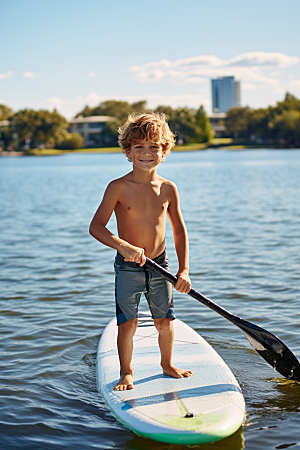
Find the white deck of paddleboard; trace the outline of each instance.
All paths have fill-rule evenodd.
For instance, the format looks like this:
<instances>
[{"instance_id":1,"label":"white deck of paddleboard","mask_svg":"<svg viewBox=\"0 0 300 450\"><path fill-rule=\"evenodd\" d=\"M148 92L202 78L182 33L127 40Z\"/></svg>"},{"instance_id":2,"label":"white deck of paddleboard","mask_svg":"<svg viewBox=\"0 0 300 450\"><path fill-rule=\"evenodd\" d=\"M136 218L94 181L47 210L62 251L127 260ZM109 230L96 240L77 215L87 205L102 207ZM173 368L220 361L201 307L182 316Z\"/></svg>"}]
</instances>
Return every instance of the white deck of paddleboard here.
<instances>
[{"instance_id":1,"label":"white deck of paddleboard","mask_svg":"<svg viewBox=\"0 0 300 450\"><path fill-rule=\"evenodd\" d=\"M119 421L139 435L165 442L183 444L193 444L211 442L229 436L241 426L245 415L245 405L242 393L237 381L225 362L201 336L180 320L174 320L175 339L173 357L173 363L178 367L193 371L193 375L188 378L175 379L164 375L160 366L160 354L157 342L158 334L149 315L145 314L139 316L139 325L134 340L133 366L134 370L134 389L125 391L112 390L119 379L119 363L117 351L117 328L115 318L108 324L100 340L97 355L97 382L107 406ZM188 412L196 416L189 418L185 417Z\"/></svg>"}]
</instances>

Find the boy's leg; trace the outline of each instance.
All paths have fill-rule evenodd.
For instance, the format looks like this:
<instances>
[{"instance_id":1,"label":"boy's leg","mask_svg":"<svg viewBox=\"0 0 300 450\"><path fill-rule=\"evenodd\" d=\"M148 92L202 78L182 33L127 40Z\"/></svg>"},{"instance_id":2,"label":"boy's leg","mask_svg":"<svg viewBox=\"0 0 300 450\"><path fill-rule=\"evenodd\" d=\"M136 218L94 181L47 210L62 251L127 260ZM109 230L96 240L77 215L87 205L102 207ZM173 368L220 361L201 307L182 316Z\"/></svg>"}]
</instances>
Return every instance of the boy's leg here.
<instances>
[{"instance_id":1,"label":"boy's leg","mask_svg":"<svg viewBox=\"0 0 300 450\"><path fill-rule=\"evenodd\" d=\"M174 366L172 362L172 357L174 338L174 331L172 318L165 318L163 319L154 319L154 324L159 333L158 343L160 348L161 356L161 365L164 373L175 378L190 377L192 373L191 371L187 370L180 369Z\"/></svg>"},{"instance_id":2,"label":"boy's leg","mask_svg":"<svg viewBox=\"0 0 300 450\"><path fill-rule=\"evenodd\" d=\"M119 381L114 388L114 390L122 390L133 389L133 371L131 361L132 361L133 345L133 337L136 331L138 324L138 318L121 323L118 327L118 336L117 340L118 350L120 365L120 373L121 377Z\"/></svg>"}]
</instances>

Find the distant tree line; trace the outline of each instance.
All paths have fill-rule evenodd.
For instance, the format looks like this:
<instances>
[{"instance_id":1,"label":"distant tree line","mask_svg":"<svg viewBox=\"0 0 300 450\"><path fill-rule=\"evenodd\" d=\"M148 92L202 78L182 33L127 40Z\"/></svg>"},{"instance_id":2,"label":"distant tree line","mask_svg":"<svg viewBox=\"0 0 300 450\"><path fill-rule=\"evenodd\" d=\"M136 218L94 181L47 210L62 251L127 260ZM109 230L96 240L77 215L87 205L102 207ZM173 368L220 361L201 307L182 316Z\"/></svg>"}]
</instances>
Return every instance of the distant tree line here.
<instances>
[{"instance_id":1,"label":"distant tree line","mask_svg":"<svg viewBox=\"0 0 300 450\"><path fill-rule=\"evenodd\" d=\"M44 110L37 111L29 109L21 110L15 113L8 107L0 104L0 121L8 121L7 125L0 126L0 147L11 150L38 148L38 147L68 149L83 148L84 140L80 133L68 133L69 124L66 119L55 110L51 112ZM213 136L210 122L202 106L197 110L186 108L173 109L168 106L159 106L156 110L165 113L171 129L176 133L177 143L208 142ZM106 122L101 133L103 143L107 146L114 146L118 145L117 129L127 118L130 113L145 113L149 111L146 107L146 100L131 104L125 101L110 100L101 103L93 108L87 106L74 117L103 116L114 117L113 121Z\"/></svg>"},{"instance_id":2,"label":"distant tree line","mask_svg":"<svg viewBox=\"0 0 300 450\"><path fill-rule=\"evenodd\" d=\"M0 147L10 150L28 149L41 147L48 148L79 148L83 146L84 140L80 134L76 133L68 133L69 122L55 110L52 112L45 110L34 111L36 110L26 109L13 113L11 109L4 105L0 105L0 122L6 121L7 125L0 126Z\"/></svg>"},{"instance_id":3,"label":"distant tree line","mask_svg":"<svg viewBox=\"0 0 300 450\"><path fill-rule=\"evenodd\" d=\"M233 108L228 112L226 122L226 128L228 135L248 141L268 144L272 144L290 147L300 147L300 100L291 94L287 93L284 100L280 102L274 107L270 106L268 108L252 109L248 107L237 108Z\"/></svg>"},{"instance_id":4,"label":"distant tree line","mask_svg":"<svg viewBox=\"0 0 300 450\"><path fill-rule=\"evenodd\" d=\"M68 149L83 148L84 140L80 133L68 133L69 124L67 120L56 111L24 109L15 113L5 105L0 105L0 148L14 150L35 148L39 147ZM273 107L254 109L248 107L232 108L228 113L225 122L227 136L246 141L282 146L295 147L300 147L300 100L287 92L284 100ZM171 130L175 132L177 137L177 144L209 142L214 136L210 121L202 105L197 110L185 107L173 109L169 106L160 105L155 110L165 113ZM144 113L149 111L146 106L146 100L130 104L124 101L109 100L101 103L94 108L87 106L74 117L109 116L115 120L106 122L101 135L106 146L117 146L117 129L127 118L131 112Z\"/></svg>"},{"instance_id":5,"label":"distant tree line","mask_svg":"<svg viewBox=\"0 0 300 450\"><path fill-rule=\"evenodd\" d=\"M208 142L213 137L213 133L209 118L207 116L203 106L196 110L188 108L181 108L173 109L169 106L160 105L155 110L165 114L171 130L176 133L177 139L177 143ZM102 132L104 140L112 145L117 145L117 128L125 122L129 114L134 113L145 113L150 111L146 107L146 101L142 101L130 104L125 101L115 101L111 100L100 103L97 107L92 108L87 106L75 116L77 117L81 116L85 117L92 116L111 116L117 120L106 123Z\"/></svg>"}]
</instances>

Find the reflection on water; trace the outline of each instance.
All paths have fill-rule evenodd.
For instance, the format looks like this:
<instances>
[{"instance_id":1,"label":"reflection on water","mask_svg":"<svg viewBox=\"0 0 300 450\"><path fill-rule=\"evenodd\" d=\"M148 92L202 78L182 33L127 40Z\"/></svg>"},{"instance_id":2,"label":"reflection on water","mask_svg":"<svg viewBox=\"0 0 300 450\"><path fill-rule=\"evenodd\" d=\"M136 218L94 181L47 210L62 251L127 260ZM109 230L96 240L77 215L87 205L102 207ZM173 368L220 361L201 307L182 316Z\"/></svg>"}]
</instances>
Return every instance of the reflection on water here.
<instances>
[{"instance_id":1,"label":"reflection on water","mask_svg":"<svg viewBox=\"0 0 300 450\"><path fill-rule=\"evenodd\" d=\"M250 407L261 411L261 416L265 415L266 416L275 411L280 411L284 413L300 412L300 383L292 381L285 379L278 379L277 378L268 380L271 386L269 387L270 392L268 398L262 398L260 403L253 402Z\"/></svg>"},{"instance_id":2,"label":"reflection on water","mask_svg":"<svg viewBox=\"0 0 300 450\"><path fill-rule=\"evenodd\" d=\"M106 408L96 386L95 362L98 340L105 326L114 315L114 280L113 269L114 251L99 244L88 235L88 226L109 181L126 173L130 166L122 154L108 155L73 155L57 157L0 158L1 195L0 199L1 263L0 337L1 341L0 379L0 424L1 448L29 450L69 448L73 450L98 449L171 449L176 447L139 438L119 424ZM170 155L160 169L160 174L176 182L180 192L182 208L190 238L190 262L193 287L233 313L276 334L300 360L299 331L300 309L300 223L299 185L300 173L300 151L270 151L258 150L241 152L212 151ZM200 449L227 449L270 450L276 448L300 449L300 383L284 380L255 352L239 329L190 297L174 292L176 314L211 343L229 366L239 381L245 398L247 412L246 425L231 437ZM172 272L177 272L176 257L169 224L167 230L167 247ZM115 233L116 226L113 218L108 226ZM140 310L146 310L147 306L143 300Z\"/></svg>"}]
</instances>

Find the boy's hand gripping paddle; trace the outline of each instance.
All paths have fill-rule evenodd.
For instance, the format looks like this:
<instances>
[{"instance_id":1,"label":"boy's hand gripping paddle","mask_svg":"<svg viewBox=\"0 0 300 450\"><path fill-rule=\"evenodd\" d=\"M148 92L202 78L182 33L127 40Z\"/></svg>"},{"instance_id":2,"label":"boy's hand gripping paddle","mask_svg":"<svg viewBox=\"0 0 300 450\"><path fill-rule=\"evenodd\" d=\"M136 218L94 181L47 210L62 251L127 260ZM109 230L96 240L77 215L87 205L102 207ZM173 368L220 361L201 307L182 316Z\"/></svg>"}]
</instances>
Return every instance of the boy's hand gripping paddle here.
<instances>
[{"instance_id":1,"label":"boy's hand gripping paddle","mask_svg":"<svg viewBox=\"0 0 300 450\"><path fill-rule=\"evenodd\" d=\"M272 367L285 377L289 379L300 381L300 364L298 360L288 347L276 336L264 329L229 312L207 298L192 288L188 294L189 295L213 310L228 320L239 328L244 334L253 347ZM178 278L170 273L153 261L146 257L146 261L145 266L168 280L171 284L175 285Z\"/></svg>"}]
</instances>

